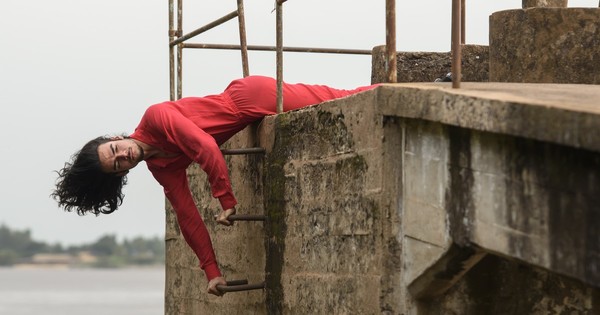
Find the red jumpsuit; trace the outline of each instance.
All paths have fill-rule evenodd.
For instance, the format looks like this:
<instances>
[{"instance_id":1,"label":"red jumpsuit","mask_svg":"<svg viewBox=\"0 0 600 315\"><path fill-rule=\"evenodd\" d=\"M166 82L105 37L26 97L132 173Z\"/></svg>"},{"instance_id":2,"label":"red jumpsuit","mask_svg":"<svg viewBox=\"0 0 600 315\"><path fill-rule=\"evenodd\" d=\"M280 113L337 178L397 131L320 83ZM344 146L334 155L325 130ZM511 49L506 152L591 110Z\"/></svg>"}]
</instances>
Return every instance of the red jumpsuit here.
<instances>
[{"instance_id":1,"label":"red jumpsuit","mask_svg":"<svg viewBox=\"0 0 600 315\"><path fill-rule=\"evenodd\" d=\"M187 97L176 101L160 103L149 107L131 137L168 153L175 153L179 155L169 158L151 158L146 161L148 167L157 181L163 186L165 194L175 210L178 222L184 238L199 258L201 268L205 271L208 281L221 275L216 261L209 234L197 209L188 186L186 169L194 161L207 173L213 197L218 198L223 209L229 209L235 206L237 202L232 191L227 168L219 146L248 125L266 116L276 114L276 81L272 78L257 76L251 76L233 81L221 94L202 97ZM283 89L284 111L296 109L375 88L377 85L361 87L353 90L339 90L320 85L284 84Z\"/></svg>"}]
</instances>

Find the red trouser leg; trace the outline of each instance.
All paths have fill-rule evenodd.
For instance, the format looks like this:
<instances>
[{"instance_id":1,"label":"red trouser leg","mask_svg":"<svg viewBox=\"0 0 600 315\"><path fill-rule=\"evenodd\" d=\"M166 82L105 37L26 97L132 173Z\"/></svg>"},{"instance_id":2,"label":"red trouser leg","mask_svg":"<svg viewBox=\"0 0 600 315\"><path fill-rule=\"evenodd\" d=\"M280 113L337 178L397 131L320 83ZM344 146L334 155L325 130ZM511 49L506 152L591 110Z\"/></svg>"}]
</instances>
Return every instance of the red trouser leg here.
<instances>
[{"instance_id":1,"label":"red trouser leg","mask_svg":"<svg viewBox=\"0 0 600 315\"><path fill-rule=\"evenodd\" d=\"M243 79L235 80L229 85L225 91L232 99L242 114L249 118L259 118L276 113L276 80L272 78L260 76L250 76ZM283 93L284 111L293 110L320 103L325 101L343 97L375 88L377 85L366 86L351 90L347 90L337 89L322 85L293 84L283 83Z\"/></svg>"}]
</instances>

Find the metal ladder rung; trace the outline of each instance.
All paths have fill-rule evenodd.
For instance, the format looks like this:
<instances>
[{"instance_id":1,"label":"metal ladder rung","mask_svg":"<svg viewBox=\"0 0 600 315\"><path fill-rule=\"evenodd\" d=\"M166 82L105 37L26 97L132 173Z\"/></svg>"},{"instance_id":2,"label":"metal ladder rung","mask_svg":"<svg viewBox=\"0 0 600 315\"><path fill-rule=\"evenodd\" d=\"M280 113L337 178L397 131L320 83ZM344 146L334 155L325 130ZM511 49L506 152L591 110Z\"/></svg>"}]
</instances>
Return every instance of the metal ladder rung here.
<instances>
[{"instance_id":1,"label":"metal ladder rung","mask_svg":"<svg viewBox=\"0 0 600 315\"><path fill-rule=\"evenodd\" d=\"M222 292L231 292L246 291L251 290L264 289L265 287L265 282L252 284L248 284L248 280L234 280L232 281L227 281L227 285L217 285L217 289ZM241 283L242 284L237 284L237 283Z\"/></svg>"},{"instance_id":2,"label":"metal ladder rung","mask_svg":"<svg viewBox=\"0 0 600 315\"><path fill-rule=\"evenodd\" d=\"M241 279L239 280L232 280L226 281L226 285L229 286L245 285L248 284L248 280L246 279Z\"/></svg>"},{"instance_id":3,"label":"metal ladder rung","mask_svg":"<svg viewBox=\"0 0 600 315\"><path fill-rule=\"evenodd\" d=\"M267 216L265 215L250 215L246 214L248 215L230 215L227 219L231 221L265 221L267 220Z\"/></svg>"},{"instance_id":4,"label":"metal ladder rung","mask_svg":"<svg viewBox=\"0 0 600 315\"><path fill-rule=\"evenodd\" d=\"M252 147L250 148L229 149L221 149L222 154L225 155L235 155L254 154L263 154L267 151L264 148L260 147Z\"/></svg>"}]
</instances>

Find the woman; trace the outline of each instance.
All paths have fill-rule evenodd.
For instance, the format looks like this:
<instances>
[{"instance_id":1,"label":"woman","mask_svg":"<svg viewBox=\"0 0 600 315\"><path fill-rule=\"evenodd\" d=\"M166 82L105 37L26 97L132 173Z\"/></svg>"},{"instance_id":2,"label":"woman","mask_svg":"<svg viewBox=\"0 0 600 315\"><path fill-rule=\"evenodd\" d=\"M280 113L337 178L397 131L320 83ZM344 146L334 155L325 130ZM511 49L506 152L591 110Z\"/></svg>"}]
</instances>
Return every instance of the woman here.
<instances>
[{"instance_id":1,"label":"woman","mask_svg":"<svg viewBox=\"0 0 600 315\"><path fill-rule=\"evenodd\" d=\"M78 214L92 213L96 215L112 213L121 205L124 196L121 191L126 182L126 174L141 161L145 161L156 180L162 185L166 196L174 208L184 238L196 254L209 282L207 292L219 296L223 294L215 286L226 284L219 269L208 232L196 207L187 182L186 169L193 162L197 162L207 174L213 196L219 199L223 211L217 216L217 223L230 225L229 215L234 214L237 202L232 191L227 168L219 146L250 124L276 112L276 81L272 78L260 76L251 76L232 81L222 94L201 97L190 97L154 105L147 109L134 133L127 137L100 137L90 141L58 172L59 176L53 196L66 211L76 210ZM321 85L283 84L284 112L373 89L376 85L362 87L352 90L340 90Z\"/></svg>"}]
</instances>

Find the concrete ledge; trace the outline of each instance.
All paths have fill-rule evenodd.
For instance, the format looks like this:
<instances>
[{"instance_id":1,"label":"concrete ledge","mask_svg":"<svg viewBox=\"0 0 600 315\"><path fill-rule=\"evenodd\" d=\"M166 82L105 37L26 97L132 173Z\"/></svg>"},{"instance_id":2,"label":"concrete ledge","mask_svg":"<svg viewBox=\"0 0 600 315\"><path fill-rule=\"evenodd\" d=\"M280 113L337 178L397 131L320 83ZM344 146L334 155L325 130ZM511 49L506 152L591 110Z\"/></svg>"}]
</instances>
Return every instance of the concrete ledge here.
<instances>
[{"instance_id":1,"label":"concrete ledge","mask_svg":"<svg viewBox=\"0 0 600 315\"><path fill-rule=\"evenodd\" d=\"M263 156L226 156L241 213L269 215L268 223L237 224L233 229L216 226L211 218L219 209L218 202L211 198L205 176L196 165L188 169L189 184L212 236L221 267L228 278L247 278L252 282L267 280L266 290L213 298L202 293L206 284L195 257L182 239L171 211L167 215L167 272L165 309L167 314L239 313L270 314L318 313L439 314L516 314L549 313L559 308L579 314L597 313L600 303L598 262L600 255L600 211L600 140L596 130L600 123L600 87L587 85L466 83L456 91L445 83L383 85L375 90L268 118L233 137L226 146L235 148L261 146L268 152ZM532 297L523 305L522 296Z\"/></svg>"},{"instance_id":2,"label":"concrete ledge","mask_svg":"<svg viewBox=\"0 0 600 315\"><path fill-rule=\"evenodd\" d=\"M377 90L382 115L386 115L427 120L464 128L522 137L596 151L600 151L600 133L596 130L600 124L600 86L592 85L550 84L482 83L474 83L464 82L461 89L452 89L449 83L427 83L385 84Z\"/></svg>"}]
</instances>

